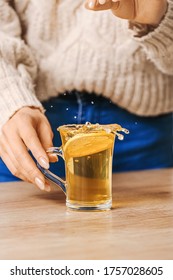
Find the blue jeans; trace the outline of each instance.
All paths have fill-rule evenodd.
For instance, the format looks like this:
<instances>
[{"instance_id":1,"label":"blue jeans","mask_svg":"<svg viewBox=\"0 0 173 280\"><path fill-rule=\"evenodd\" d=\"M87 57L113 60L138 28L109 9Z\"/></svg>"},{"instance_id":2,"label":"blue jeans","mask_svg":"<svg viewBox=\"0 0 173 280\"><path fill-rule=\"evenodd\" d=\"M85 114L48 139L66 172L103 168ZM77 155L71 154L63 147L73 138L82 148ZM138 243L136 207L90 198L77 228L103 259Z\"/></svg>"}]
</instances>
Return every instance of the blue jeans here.
<instances>
[{"instance_id":1,"label":"blue jeans","mask_svg":"<svg viewBox=\"0 0 173 280\"><path fill-rule=\"evenodd\" d=\"M90 94L83 92L71 91L73 92L67 92L56 98L54 98L42 103L46 110L46 115L51 125L54 135L54 146L60 146L61 142L57 127L64 124L75 123L79 124L88 121L92 123L108 124L117 123L130 130L130 134L125 136L123 141L116 140L115 142L113 162L113 172L119 172L139 170L160 168L173 167L173 132L173 117L172 113L165 114L155 117L142 117L134 115L112 103L109 99L94 94ZM19 180L12 175L1 160L0 163L0 182ZM64 176L64 162L60 158L59 163L51 164L51 171L61 176Z\"/></svg>"}]
</instances>

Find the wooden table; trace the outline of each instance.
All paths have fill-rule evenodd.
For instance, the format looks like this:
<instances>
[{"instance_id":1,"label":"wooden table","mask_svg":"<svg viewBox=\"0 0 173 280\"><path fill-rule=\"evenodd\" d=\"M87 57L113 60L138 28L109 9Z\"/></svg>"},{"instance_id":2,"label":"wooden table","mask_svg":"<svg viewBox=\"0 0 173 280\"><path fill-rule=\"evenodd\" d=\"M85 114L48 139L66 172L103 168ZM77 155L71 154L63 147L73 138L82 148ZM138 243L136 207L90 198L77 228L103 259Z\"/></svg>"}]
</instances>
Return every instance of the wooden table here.
<instances>
[{"instance_id":1,"label":"wooden table","mask_svg":"<svg viewBox=\"0 0 173 280\"><path fill-rule=\"evenodd\" d=\"M81 212L67 210L65 204L65 197L61 190L56 189L49 193L42 192L32 185L21 182L0 184L0 259L91 259L173 259L173 169L124 173L113 175L113 208L111 211L99 212Z\"/></svg>"}]
</instances>

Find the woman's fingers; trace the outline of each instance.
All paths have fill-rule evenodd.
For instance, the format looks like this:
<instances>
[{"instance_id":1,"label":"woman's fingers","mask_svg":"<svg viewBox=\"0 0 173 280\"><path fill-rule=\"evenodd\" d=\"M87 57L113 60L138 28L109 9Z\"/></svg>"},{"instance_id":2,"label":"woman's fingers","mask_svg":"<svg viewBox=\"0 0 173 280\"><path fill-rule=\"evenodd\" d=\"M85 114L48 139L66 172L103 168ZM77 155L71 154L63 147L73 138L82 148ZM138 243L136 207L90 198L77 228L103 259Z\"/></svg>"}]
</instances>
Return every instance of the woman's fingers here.
<instances>
[{"instance_id":1,"label":"woman's fingers","mask_svg":"<svg viewBox=\"0 0 173 280\"><path fill-rule=\"evenodd\" d=\"M86 4L85 5L86 8L94 11L111 10L116 17L127 19L131 19L131 20L135 18L135 4L134 6L135 1L133 0L87 0Z\"/></svg>"},{"instance_id":2,"label":"woman's fingers","mask_svg":"<svg viewBox=\"0 0 173 280\"><path fill-rule=\"evenodd\" d=\"M2 132L0 136L0 153L5 163L13 174L18 177L23 179L23 180L31 182L37 185L40 189L50 191L50 186L48 182L46 182L44 177L40 170L37 167L34 161L30 155L28 151L29 149L38 162L45 168L49 168L49 159L45 150L41 142L37 133L37 129L41 123L46 123L48 122L44 115L38 111L30 109L28 113L27 109L27 114L22 118L20 114L14 117L7 122L3 127ZM45 134L45 139L48 134L49 133ZM52 141L48 143L52 145Z\"/></svg>"},{"instance_id":3,"label":"woman's fingers","mask_svg":"<svg viewBox=\"0 0 173 280\"><path fill-rule=\"evenodd\" d=\"M49 167L49 160L47 154L44 149L38 137L37 132L31 125L27 125L20 130L20 134L19 135L20 137L23 141L26 146L31 152L34 157L39 163L43 168L48 169ZM47 136L48 135L45 135L45 139ZM19 139L15 139L18 140L19 142ZM25 147L23 146L22 146L23 148ZM24 148L23 151L24 153ZM20 143L21 145L21 142Z\"/></svg>"},{"instance_id":4,"label":"woman's fingers","mask_svg":"<svg viewBox=\"0 0 173 280\"><path fill-rule=\"evenodd\" d=\"M45 151L49 150L48 149L48 148L53 147L53 141L52 143L53 137L54 136L51 128L49 123L48 122L46 123L41 123L37 130L38 136L43 148L44 148ZM58 157L56 155L52 154L47 154L48 157L50 162L56 162L58 161Z\"/></svg>"},{"instance_id":5,"label":"woman's fingers","mask_svg":"<svg viewBox=\"0 0 173 280\"><path fill-rule=\"evenodd\" d=\"M46 190L48 189L45 184L45 179L43 175L39 170L33 160L29 154L27 149L25 145L21 139L18 135L13 134L8 141L9 141L8 143L6 139L4 146L3 144L3 149L6 153L6 156L4 156L4 161L6 165L8 164L8 166L13 175L22 179L37 185L41 190ZM12 164L14 165L9 165L11 161ZM9 161L7 160L9 157Z\"/></svg>"},{"instance_id":6,"label":"woman's fingers","mask_svg":"<svg viewBox=\"0 0 173 280\"><path fill-rule=\"evenodd\" d=\"M85 7L90 10L97 11L111 9L113 13L116 17L133 21L143 24L158 25L161 21L167 10L168 5L168 1L166 0L112 0L86 0Z\"/></svg>"},{"instance_id":7,"label":"woman's fingers","mask_svg":"<svg viewBox=\"0 0 173 280\"><path fill-rule=\"evenodd\" d=\"M111 9L116 9L120 6L119 5L120 0L113 0L115 1L111 0L87 0L86 4L85 5L86 8L92 10L97 11Z\"/></svg>"},{"instance_id":8,"label":"woman's fingers","mask_svg":"<svg viewBox=\"0 0 173 280\"><path fill-rule=\"evenodd\" d=\"M24 171L24 174L26 174L27 179L38 186L41 190L47 190L50 189L46 187L46 184L44 176L41 172L37 167L35 163L29 154L27 148L30 150L36 159L44 168L48 168L47 162L47 158L45 156L45 152L43 148L42 148L37 136L33 133L31 133L32 135L30 142L24 137L24 139L22 139L17 136L15 139L15 146L13 149L13 153L18 163L22 163L22 167ZM36 148L38 144L38 150L37 152ZM17 167L19 168L21 164ZM20 148L20 153L19 150L19 146Z\"/></svg>"}]
</instances>

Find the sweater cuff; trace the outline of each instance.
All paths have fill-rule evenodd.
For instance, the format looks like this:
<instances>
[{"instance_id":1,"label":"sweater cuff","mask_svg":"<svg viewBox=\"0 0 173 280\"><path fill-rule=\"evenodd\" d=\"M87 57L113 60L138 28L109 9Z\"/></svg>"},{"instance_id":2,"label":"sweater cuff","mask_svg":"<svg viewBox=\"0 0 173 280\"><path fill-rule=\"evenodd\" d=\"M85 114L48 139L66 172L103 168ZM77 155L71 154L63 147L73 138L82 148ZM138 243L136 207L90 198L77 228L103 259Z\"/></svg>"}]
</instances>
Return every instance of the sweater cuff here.
<instances>
[{"instance_id":1,"label":"sweater cuff","mask_svg":"<svg viewBox=\"0 0 173 280\"><path fill-rule=\"evenodd\" d=\"M0 113L1 111L0 118L0 130L4 124L10 119L14 113L23 107L29 106L33 107L38 108L44 113L45 110L40 102L36 97L33 91L33 88L27 88L25 83L23 82L21 78L18 78L14 80L14 77L9 77L8 80L8 87L2 88L2 85L0 84L1 85L0 90L1 94L0 99Z\"/></svg>"},{"instance_id":2,"label":"sweater cuff","mask_svg":"<svg viewBox=\"0 0 173 280\"><path fill-rule=\"evenodd\" d=\"M139 38L134 36L134 39L137 41L145 48L146 52L150 51L150 56L155 57L165 56L165 50L173 44L173 29L172 31L173 25L173 0L168 0L168 8L166 13L163 19L159 25L159 26L152 30L146 35L143 36Z\"/></svg>"}]
</instances>

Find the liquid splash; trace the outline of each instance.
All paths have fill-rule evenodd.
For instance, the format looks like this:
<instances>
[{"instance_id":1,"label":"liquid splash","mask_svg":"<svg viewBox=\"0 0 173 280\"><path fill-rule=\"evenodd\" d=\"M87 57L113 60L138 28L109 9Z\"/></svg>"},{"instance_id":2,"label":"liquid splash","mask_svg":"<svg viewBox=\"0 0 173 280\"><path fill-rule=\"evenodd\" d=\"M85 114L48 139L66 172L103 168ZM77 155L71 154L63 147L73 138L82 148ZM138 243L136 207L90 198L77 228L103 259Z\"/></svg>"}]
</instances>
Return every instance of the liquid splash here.
<instances>
[{"instance_id":1,"label":"liquid splash","mask_svg":"<svg viewBox=\"0 0 173 280\"><path fill-rule=\"evenodd\" d=\"M67 127L67 136L66 134L67 139L65 140L67 140L78 134L85 133L97 132L104 131L107 133L112 133L116 135L119 140L123 140L124 139L124 135L118 132L122 132L126 134L129 134L129 130L125 129L127 128L122 128L121 126L117 124L113 124L103 125L97 123L95 124L89 123L91 122L87 122L84 124L72 124L62 126L56 130L60 131L58 130L62 127L65 128ZM70 127L70 131L69 129Z\"/></svg>"}]
</instances>

